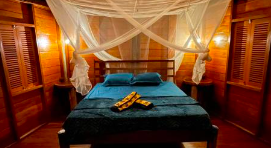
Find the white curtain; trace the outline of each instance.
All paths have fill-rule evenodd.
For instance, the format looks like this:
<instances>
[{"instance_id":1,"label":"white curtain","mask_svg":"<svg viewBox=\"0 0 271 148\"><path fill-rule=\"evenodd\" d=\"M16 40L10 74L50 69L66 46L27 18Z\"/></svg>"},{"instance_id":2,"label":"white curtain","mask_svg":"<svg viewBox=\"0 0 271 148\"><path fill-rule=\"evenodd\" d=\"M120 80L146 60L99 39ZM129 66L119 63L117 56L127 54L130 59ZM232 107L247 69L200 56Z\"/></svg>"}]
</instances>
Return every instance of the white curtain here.
<instances>
[{"instance_id":1,"label":"white curtain","mask_svg":"<svg viewBox=\"0 0 271 148\"><path fill-rule=\"evenodd\" d=\"M109 60L117 60L130 59L135 55L128 55L132 53L140 53L137 59L147 59L150 46L150 40L157 42L169 50L175 50L174 56L167 58L175 60L176 70L177 71L183 59L183 53L198 53L199 55L194 67L192 79L195 83L199 83L205 71L205 60L211 61L208 46L228 7L230 0L139 0L51 0L46 0L59 25L64 33L70 41L75 50L73 60L77 68L75 68L71 80L78 92L85 94L92 88L87 76L88 66L86 61L77 54L87 54L94 53L100 59L104 61ZM80 49L80 38L81 36L88 47L87 49ZM134 41L137 37L142 38L140 45L135 48ZM107 50L114 48L120 52L111 54Z\"/></svg>"}]
</instances>

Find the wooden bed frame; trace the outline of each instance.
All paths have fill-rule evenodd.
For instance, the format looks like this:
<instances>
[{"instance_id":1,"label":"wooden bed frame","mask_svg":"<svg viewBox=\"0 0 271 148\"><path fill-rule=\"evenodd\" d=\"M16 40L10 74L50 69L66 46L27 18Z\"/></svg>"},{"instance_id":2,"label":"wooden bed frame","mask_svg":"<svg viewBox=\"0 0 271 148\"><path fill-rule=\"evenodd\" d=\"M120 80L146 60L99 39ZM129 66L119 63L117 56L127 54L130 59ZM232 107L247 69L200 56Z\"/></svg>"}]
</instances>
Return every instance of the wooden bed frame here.
<instances>
[{"instance_id":1,"label":"wooden bed frame","mask_svg":"<svg viewBox=\"0 0 271 148\"><path fill-rule=\"evenodd\" d=\"M133 60L113 61L99 61L95 60L94 63L95 85L98 82L103 82L104 80L104 75L107 74L114 73L127 72L135 74L146 72L157 72L162 75L161 76L164 81L171 78L175 83L175 64L174 60Z\"/></svg>"},{"instance_id":2,"label":"wooden bed frame","mask_svg":"<svg viewBox=\"0 0 271 148\"><path fill-rule=\"evenodd\" d=\"M82 140L75 142L70 142L67 138L65 133L65 129L61 129L58 133L59 142L60 148L68 148L72 145L89 144L95 145L102 144L118 144L149 143L173 143L190 142L194 142L207 141L207 148L216 148L216 143L218 131L218 127L213 124L211 130L157 130L153 131L149 130L129 132L125 133L111 134L99 136L91 137L82 137ZM143 72L159 72L164 80L172 77L175 83L175 67L174 60L130 60L128 61L94 61L95 83L103 81L103 75L108 73L131 72L135 74ZM121 64L127 64L123 67L119 66ZM107 63L111 66L106 66Z\"/></svg>"}]
</instances>

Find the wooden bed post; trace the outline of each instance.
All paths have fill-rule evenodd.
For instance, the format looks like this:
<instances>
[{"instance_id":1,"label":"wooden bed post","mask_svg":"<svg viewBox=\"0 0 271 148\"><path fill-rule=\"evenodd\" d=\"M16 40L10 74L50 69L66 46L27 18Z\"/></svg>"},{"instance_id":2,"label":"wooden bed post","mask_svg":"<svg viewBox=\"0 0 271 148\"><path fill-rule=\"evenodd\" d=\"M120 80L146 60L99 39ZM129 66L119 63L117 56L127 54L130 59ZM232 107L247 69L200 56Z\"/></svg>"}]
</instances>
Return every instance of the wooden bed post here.
<instances>
[{"instance_id":1,"label":"wooden bed post","mask_svg":"<svg viewBox=\"0 0 271 148\"><path fill-rule=\"evenodd\" d=\"M70 148L70 146L67 142L65 138L65 131L66 130L62 129L58 132L59 144L60 148Z\"/></svg>"},{"instance_id":2,"label":"wooden bed post","mask_svg":"<svg viewBox=\"0 0 271 148\"><path fill-rule=\"evenodd\" d=\"M216 148L217 138L218 134L218 130L219 130L217 126L213 125L212 124L213 130L212 132L214 133L212 133L213 135L211 140L207 141L207 148Z\"/></svg>"}]
</instances>

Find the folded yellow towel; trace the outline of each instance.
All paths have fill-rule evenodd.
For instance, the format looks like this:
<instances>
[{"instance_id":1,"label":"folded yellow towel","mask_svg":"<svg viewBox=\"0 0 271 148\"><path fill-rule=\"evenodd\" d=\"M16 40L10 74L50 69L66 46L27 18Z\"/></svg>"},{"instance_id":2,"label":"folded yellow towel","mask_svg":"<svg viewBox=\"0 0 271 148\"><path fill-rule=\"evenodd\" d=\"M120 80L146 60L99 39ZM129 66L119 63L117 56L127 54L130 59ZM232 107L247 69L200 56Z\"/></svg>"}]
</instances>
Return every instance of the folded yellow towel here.
<instances>
[{"instance_id":1,"label":"folded yellow towel","mask_svg":"<svg viewBox=\"0 0 271 148\"><path fill-rule=\"evenodd\" d=\"M133 104L138 107L144 109L150 109L154 106L153 103L150 102L145 100L139 99L141 96L135 92L133 92L127 96L122 100L118 102L111 107L111 110L115 112L119 112L124 110L132 106Z\"/></svg>"},{"instance_id":2,"label":"folded yellow towel","mask_svg":"<svg viewBox=\"0 0 271 148\"><path fill-rule=\"evenodd\" d=\"M140 95L135 92L133 92L127 96L121 101L117 102L112 108L111 106L111 110L114 111L119 112L124 110L128 108L133 105L133 104L136 100L140 98Z\"/></svg>"},{"instance_id":3,"label":"folded yellow towel","mask_svg":"<svg viewBox=\"0 0 271 148\"><path fill-rule=\"evenodd\" d=\"M150 109L154 106L153 103L150 102L145 100L139 99L137 99L134 104L139 107L143 109Z\"/></svg>"},{"instance_id":4,"label":"folded yellow towel","mask_svg":"<svg viewBox=\"0 0 271 148\"><path fill-rule=\"evenodd\" d=\"M121 111L122 111L132 106L136 100L140 98L141 96L138 94L136 94L132 99L125 104L121 105L123 106L118 107L118 110Z\"/></svg>"},{"instance_id":5,"label":"folded yellow towel","mask_svg":"<svg viewBox=\"0 0 271 148\"><path fill-rule=\"evenodd\" d=\"M135 92L133 92L128 95L122 100L118 102L113 106L118 107L119 107L131 100L137 93Z\"/></svg>"}]
</instances>

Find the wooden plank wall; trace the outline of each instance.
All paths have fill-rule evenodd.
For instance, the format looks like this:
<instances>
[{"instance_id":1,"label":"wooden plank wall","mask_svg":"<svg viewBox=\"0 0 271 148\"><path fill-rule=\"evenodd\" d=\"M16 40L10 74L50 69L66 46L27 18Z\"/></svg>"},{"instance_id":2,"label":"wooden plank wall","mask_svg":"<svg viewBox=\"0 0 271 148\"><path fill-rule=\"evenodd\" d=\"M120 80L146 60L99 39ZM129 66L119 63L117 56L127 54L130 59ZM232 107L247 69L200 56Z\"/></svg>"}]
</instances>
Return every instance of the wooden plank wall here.
<instances>
[{"instance_id":1,"label":"wooden plank wall","mask_svg":"<svg viewBox=\"0 0 271 148\"><path fill-rule=\"evenodd\" d=\"M11 118L9 115L10 115L8 112L8 106L7 108L5 97L6 97L5 90L3 84L4 86L4 79L2 72L0 72L0 147L2 147L14 141L14 135L12 131ZM2 70L1 67L0 69ZM1 65L1 61L0 63Z\"/></svg>"},{"instance_id":2,"label":"wooden plank wall","mask_svg":"<svg viewBox=\"0 0 271 148\"><path fill-rule=\"evenodd\" d=\"M10 111L11 112L10 106L7 112L7 108L6 103L9 98L4 94L6 90L6 84L2 82L2 76L1 74L0 87L0 143L4 145L3 141L5 141L5 145L10 143L16 139L14 133L13 135L12 130L16 130L17 138L19 138L28 133L40 125L46 122L45 111L49 111L49 115L52 110L52 107L56 98L53 97L53 85L58 81L61 76L60 67L60 57L58 47L58 33L57 24L55 20L48 7L36 5L21 3L16 0L0 0L0 23L6 23L11 22L20 23L35 24L36 36L38 47L41 66L41 70L44 84L44 90L41 88L18 95L12 97L11 99L14 116L15 126L9 126L11 125L8 120L11 116L6 113ZM48 44L45 48L38 42L40 38L48 39ZM45 91L46 97L44 101L43 94Z\"/></svg>"},{"instance_id":3,"label":"wooden plank wall","mask_svg":"<svg viewBox=\"0 0 271 148\"><path fill-rule=\"evenodd\" d=\"M19 136L20 137L24 136L27 133L33 129L37 127L45 122L44 113L45 108L43 108L42 103L42 94L41 89L37 89L37 90L32 91L13 97L12 96L14 110L16 123L18 131L17 132Z\"/></svg>"},{"instance_id":4,"label":"wooden plank wall","mask_svg":"<svg viewBox=\"0 0 271 148\"><path fill-rule=\"evenodd\" d=\"M212 109L216 111L216 113L220 114L220 115L226 111L222 110L225 108L225 102L226 104L224 93L225 89L226 75L226 68L228 56L229 46L230 43L226 40L230 38L231 12L231 7L230 5L223 20L221 24L217 30L212 41L211 42L209 46L210 52L210 56L212 57L212 61L210 62L206 62L206 77L212 79L214 84L214 89ZM215 38L220 36L226 38L219 43L219 44L215 42Z\"/></svg>"},{"instance_id":5,"label":"wooden plank wall","mask_svg":"<svg viewBox=\"0 0 271 148\"><path fill-rule=\"evenodd\" d=\"M233 19L245 18L259 16L265 15L267 16L271 14L271 8L270 10L271 2L270 0L235 0L235 1L234 5L237 7L234 7L233 12Z\"/></svg>"},{"instance_id":6,"label":"wooden plank wall","mask_svg":"<svg viewBox=\"0 0 271 148\"><path fill-rule=\"evenodd\" d=\"M32 16L33 15L28 12L29 6L27 9L27 5L21 5L18 1L12 0L1 0L0 7L0 21L9 21L13 22L28 23L33 21ZM31 7L30 8L31 10Z\"/></svg>"},{"instance_id":7,"label":"wooden plank wall","mask_svg":"<svg viewBox=\"0 0 271 148\"><path fill-rule=\"evenodd\" d=\"M55 109L51 108L53 107L55 99L53 93L54 84L58 81L61 76L60 57L60 52L58 46L58 33L57 24L49 8L45 7L41 7L35 6L34 9L35 22L36 26L36 30L37 40L41 39L39 38L44 38L48 40L48 44L45 48L41 45L38 44L38 47L41 64L42 75L44 82L46 101L47 110L49 111L49 114L51 114L51 111Z\"/></svg>"}]
</instances>

